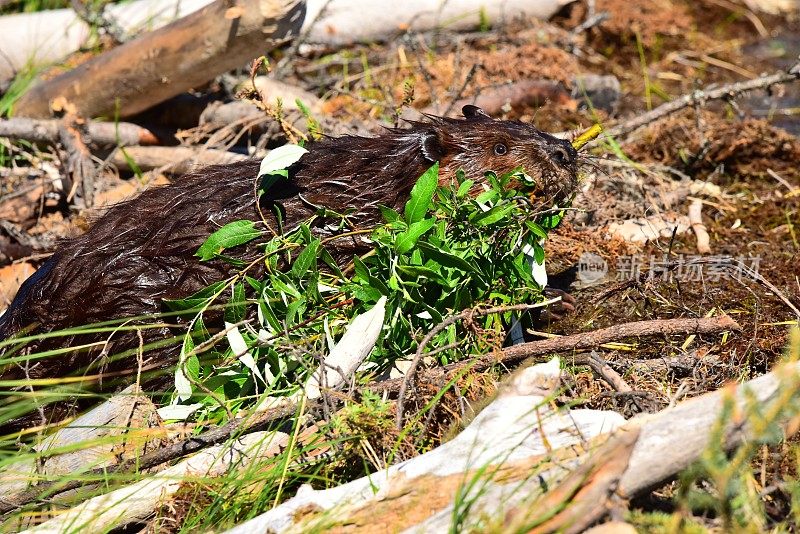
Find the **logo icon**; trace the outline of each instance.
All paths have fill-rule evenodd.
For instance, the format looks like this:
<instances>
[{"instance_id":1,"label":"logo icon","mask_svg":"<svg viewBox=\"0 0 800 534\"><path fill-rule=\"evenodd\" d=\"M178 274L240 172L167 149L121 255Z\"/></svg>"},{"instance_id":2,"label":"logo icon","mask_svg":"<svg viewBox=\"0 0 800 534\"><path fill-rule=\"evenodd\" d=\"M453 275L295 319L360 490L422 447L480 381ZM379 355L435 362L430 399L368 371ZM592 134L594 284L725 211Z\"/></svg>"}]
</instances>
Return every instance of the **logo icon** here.
<instances>
[{"instance_id":1,"label":"logo icon","mask_svg":"<svg viewBox=\"0 0 800 534\"><path fill-rule=\"evenodd\" d=\"M578 268L577 277L585 287L601 282L606 276L608 272L608 264L603 258L596 254L588 252L583 252L580 257L577 264Z\"/></svg>"}]
</instances>

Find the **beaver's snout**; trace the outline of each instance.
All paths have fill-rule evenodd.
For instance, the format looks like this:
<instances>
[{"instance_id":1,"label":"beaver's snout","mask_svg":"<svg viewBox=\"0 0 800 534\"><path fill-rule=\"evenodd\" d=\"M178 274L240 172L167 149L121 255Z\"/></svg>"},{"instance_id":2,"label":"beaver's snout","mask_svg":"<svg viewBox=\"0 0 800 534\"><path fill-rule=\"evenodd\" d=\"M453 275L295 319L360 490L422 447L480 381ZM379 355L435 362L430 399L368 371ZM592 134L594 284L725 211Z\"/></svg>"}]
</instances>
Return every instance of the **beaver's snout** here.
<instances>
[{"instance_id":1,"label":"beaver's snout","mask_svg":"<svg viewBox=\"0 0 800 534\"><path fill-rule=\"evenodd\" d=\"M543 176L544 181L545 197L552 199L553 204L563 206L578 188L578 170L579 156L577 151L570 142L550 136L550 140L547 145L551 170Z\"/></svg>"}]
</instances>

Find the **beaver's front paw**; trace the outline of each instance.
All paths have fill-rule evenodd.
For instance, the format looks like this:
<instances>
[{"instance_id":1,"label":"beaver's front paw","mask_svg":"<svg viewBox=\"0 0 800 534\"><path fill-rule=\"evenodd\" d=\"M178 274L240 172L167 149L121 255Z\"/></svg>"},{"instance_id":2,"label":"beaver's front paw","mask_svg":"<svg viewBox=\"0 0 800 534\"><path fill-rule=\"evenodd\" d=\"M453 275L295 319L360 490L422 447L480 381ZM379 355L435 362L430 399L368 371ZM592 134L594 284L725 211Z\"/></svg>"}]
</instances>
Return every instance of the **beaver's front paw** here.
<instances>
[{"instance_id":1,"label":"beaver's front paw","mask_svg":"<svg viewBox=\"0 0 800 534\"><path fill-rule=\"evenodd\" d=\"M533 325L539 325L561 320L567 315L575 311L576 299L569 293L560 289L547 287L543 291L544 296L549 300L560 297L560 300L540 309L538 317L534 315L533 320Z\"/></svg>"}]
</instances>

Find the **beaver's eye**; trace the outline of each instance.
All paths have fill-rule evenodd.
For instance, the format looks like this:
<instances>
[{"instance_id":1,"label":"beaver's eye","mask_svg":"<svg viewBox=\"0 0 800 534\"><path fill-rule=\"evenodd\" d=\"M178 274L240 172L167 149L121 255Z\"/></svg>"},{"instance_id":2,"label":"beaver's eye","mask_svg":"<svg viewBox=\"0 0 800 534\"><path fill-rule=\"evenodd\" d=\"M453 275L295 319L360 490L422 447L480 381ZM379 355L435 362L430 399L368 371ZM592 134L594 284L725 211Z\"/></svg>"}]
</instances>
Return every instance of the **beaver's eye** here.
<instances>
[{"instance_id":1,"label":"beaver's eye","mask_svg":"<svg viewBox=\"0 0 800 534\"><path fill-rule=\"evenodd\" d=\"M562 147L557 147L553 152L552 156L555 162L562 166L565 166L569 164L571 159L567 151Z\"/></svg>"},{"instance_id":2,"label":"beaver's eye","mask_svg":"<svg viewBox=\"0 0 800 534\"><path fill-rule=\"evenodd\" d=\"M508 150L506 145L502 143L499 143L494 146L494 151L495 155L500 156L501 156L506 154Z\"/></svg>"}]
</instances>

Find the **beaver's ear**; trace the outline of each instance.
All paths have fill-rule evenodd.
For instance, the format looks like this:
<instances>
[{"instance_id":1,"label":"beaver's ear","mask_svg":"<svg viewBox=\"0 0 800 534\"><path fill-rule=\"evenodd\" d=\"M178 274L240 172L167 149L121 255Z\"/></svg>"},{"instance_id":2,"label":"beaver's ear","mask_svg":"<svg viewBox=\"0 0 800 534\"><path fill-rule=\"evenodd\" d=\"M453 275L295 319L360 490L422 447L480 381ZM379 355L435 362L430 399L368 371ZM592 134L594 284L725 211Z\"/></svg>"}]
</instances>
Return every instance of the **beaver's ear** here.
<instances>
[{"instance_id":1,"label":"beaver's ear","mask_svg":"<svg viewBox=\"0 0 800 534\"><path fill-rule=\"evenodd\" d=\"M440 161L445 154L445 150L439 137L435 132L427 132L422 134L421 151L426 160L432 162Z\"/></svg>"},{"instance_id":2,"label":"beaver's ear","mask_svg":"<svg viewBox=\"0 0 800 534\"><path fill-rule=\"evenodd\" d=\"M484 110L477 106L471 105L466 105L462 107L462 112L465 118L472 120L493 120Z\"/></svg>"}]
</instances>

